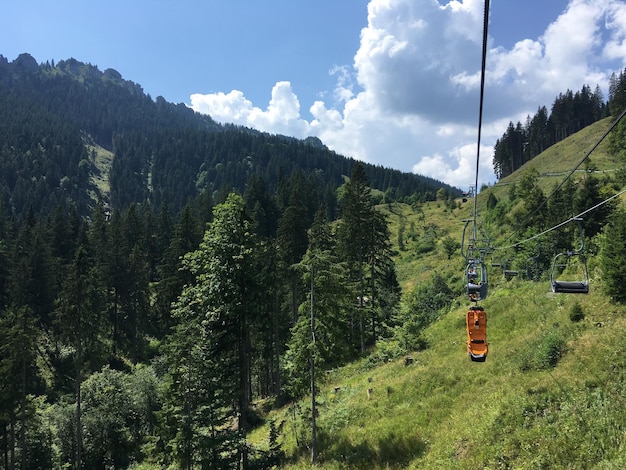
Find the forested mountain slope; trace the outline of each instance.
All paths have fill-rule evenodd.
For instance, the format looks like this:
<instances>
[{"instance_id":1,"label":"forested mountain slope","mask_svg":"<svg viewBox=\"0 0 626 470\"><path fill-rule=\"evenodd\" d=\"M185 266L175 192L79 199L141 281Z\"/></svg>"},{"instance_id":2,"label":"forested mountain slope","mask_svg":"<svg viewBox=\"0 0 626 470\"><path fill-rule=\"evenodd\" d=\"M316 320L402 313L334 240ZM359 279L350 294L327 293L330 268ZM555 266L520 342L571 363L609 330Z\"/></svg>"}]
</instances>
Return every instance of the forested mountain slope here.
<instances>
[{"instance_id":1,"label":"forested mountain slope","mask_svg":"<svg viewBox=\"0 0 626 470\"><path fill-rule=\"evenodd\" d=\"M354 160L330 152L318 139L299 140L282 136L264 134L250 129L215 123L210 117L195 113L185 105L168 103L161 96L154 100L137 84L123 79L120 73L112 69L101 72L96 66L71 59L58 62L39 64L27 53L10 62L0 55L0 189L5 207L12 215L23 217L28 210L47 215L58 207L76 207L80 215L88 215L98 198L116 210L123 210L133 203L149 203L158 211L164 204L176 215L190 199L207 190L212 196L222 190L243 192L250 177L262 177L272 192L296 171L314 179L328 207L336 207L336 201L329 195L350 173ZM452 193L458 191L430 178L365 164L370 184L391 200L417 199L430 200L441 187ZM98 155L108 151L112 157L110 166L100 167Z\"/></svg>"},{"instance_id":2,"label":"forested mountain slope","mask_svg":"<svg viewBox=\"0 0 626 470\"><path fill-rule=\"evenodd\" d=\"M306 370L310 350L306 316L302 313L311 283L317 283L317 297L326 307L318 317L323 348L315 362L320 369L347 362L366 353L392 326L401 294L396 275L387 221L374 204L402 199L416 203L437 198L450 205L459 191L430 179L362 163L329 152L318 139L299 140L216 123L184 106L152 99L118 73L72 60L40 65L26 53L11 63L0 57L0 377L0 468L124 468L141 463L166 466L268 466L270 459L246 445L246 434L260 419L251 404L260 397L273 396L277 403L298 397L306 387ZM318 275L307 280L312 265Z\"/></svg>"}]
</instances>

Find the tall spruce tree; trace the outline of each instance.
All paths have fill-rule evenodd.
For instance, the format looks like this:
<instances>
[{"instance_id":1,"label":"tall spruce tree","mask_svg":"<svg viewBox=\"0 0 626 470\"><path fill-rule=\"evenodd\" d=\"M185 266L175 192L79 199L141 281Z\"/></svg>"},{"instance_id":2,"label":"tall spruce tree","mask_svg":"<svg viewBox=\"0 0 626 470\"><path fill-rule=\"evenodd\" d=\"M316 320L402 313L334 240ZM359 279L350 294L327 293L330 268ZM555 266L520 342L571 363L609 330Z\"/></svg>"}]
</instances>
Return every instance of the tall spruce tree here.
<instances>
[{"instance_id":1,"label":"tall spruce tree","mask_svg":"<svg viewBox=\"0 0 626 470\"><path fill-rule=\"evenodd\" d=\"M369 286L371 317L370 315L372 341L376 342L384 327L390 324L394 312L400 301L401 289L397 280L395 266L392 256L391 236L387 220L383 213L376 210L372 211L370 249L368 260L369 268Z\"/></svg>"},{"instance_id":2,"label":"tall spruce tree","mask_svg":"<svg viewBox=\"0 0 626 470\"><path fill-rule=\"evenodd\" d=\"M254 311L256 261L254 248L255 242L242 198L230 193L225 202L215 207L213 220L210 224L198 249L186 255L184 265L194 276L194 282L185 286L174 307L173 315L178 319L178 325L170 339L169 358L171 374L170 385L169 413L178 430L172 444L177 451L177 459L182 466L188 468L197 465L209 468L223 468L232 465L241 465L246 468L248 459L245 434L249 426L247 419L249 402L250 352L249 327L251 320L250 316Z\"/></svg>"},{"instance_id":3,"label":"tall spruce tree","mask_svg":"<svg viewBox=\"0 0 626 470\"><path fill-rule=\"evenodd\" d=\"M300 305L300 314L296 323L292 329L292 337L289 344L288 360L289 366L291 391L296 396L303 394L308 386L311 399L311 463L315 464L317 457L317 407L316 397L317 391L316 378L318 370L346 359L352 350L349 338L349 324L350 312L354 307L354 292L349 281L347 266L339 260L335 253L335 245L324 211L318 211L309 235L309 247L303 259L297 266L305 285L310 286L308 299Z\"/></svg>"},{"instance_id":4,"label":"tall spruce tree","mask_svg":"<svg viewBox=\"0 0 626 470\"><path fill-rule=\"evenodd\" d=\"M159 281L154 306L158 324L157 330L161 335L165 336L174 323L171 317L172 304L180 294L184 285L192 281L193 277L188 270L181 270L182 259L185 254L197 249L201 239L202 233L198 226L198 221L194 218L192 209L190 205L185 205L173 230L173 234L163 254L158 270Z\"/></svg>"},{"instance_id":5,"label":"tall spruce tree","mask_svg":"<svg viewBox=\"0 0 626 470\"><path fill-rule=\"evenodd\" d=\"M356 162L352 170L350 180L345 184L343 196L341 200L342 215L339 232L341 251L349 264L352 278L357 286L358 296L356 300L359 308L357 318L359 333L359 344L361 352L365 352L366 344L365 333L366 301L368 297L366 277L366 264L372 250L373 211L374 211L371 193L364 167L360 162Z\"/></svg>"},{"instance_id":6,"label":"tall spruce tree","mask_svg":"<svg viewBox=\"0 0 626 470\"><path fill-rule=\"evenodd\" d=\"M102 313L104 309L104 297L92 269L92 263L84 246L80 245L77 249L73 262L58 299L56 311L56 322L61 336L61 340L73 349L75 373L74 381L76 406L75 417L75 454L73 463L75 468L82 468L83 457L82 453L83 445L81 418L81 385L86 374L98 367L102 352L99 346L101 339Z\"/></svg>"},{"instance_id":7,"label":"tall spruce tree","mask_svg":"<svg viewBox=\"0 0 626 470\"><path fill-rule=\"evenodd\" d=\"M285 278L289 280L288 290L293 324L297 321L298 307L301 300L301 294L300 277L294 267L302 258L307 248L307 241L306 232L310 225L309 217L305 200L308 196L299 185L293 185L287 205L279 221L277 231L277 246L281 264L281 271L285 272Z\"/></svg>"},{"instance_id":8,"label":"tall spruce tree","mask_svg":"<svg viewBox=\"0 0 626 470\"><path fill-rule=\"evenodd\" d=\"M307 390L310 379L309 364L313 358L316 367L326 367L349 358L353 350L350 340L350 318L355 306L354 299L356 295L354 284L350 282L347 263L341 261L336 252L336 242L332 236L331 229L322 211L319 211L309 234L309 247L301 262L296 267L302 278L303 285L309 286L309 297L299 306L300 312L297 322L292 329L292 336L288 344L289 354L290 387L293 395L300 396ZM312 325L310 316L311 300L311 289L315 291L314 302L315 318ZM313 332L316 339L315 343L311 342Z\"/></svg>"},{"instance_id":9,"label":"tall spruce tree","mask_svg":"<svg viewBox=\"0 0 626 470\"><path fill-rule=\"evenodd\" d=\"M32 221L27 221L22 228L15 243L11 261L10 288L11 303L18 306L26 305L30 307L38 323L47 329L51 326L51 313L54 308L54 300L56 281L58 273L53 269L54 264L52 258L45 228L42 223L36 223L33 217Z\"/></svg>"},{"instance_id":10,"label":"tall spruce tree","mask_svg":"<svg viewBox=\"0 0 626 470\"><path fill-rule=\"evenodd\" d=\"M0 425L5 430L10 429L10 437L4 436L4 450L5 461L11 461L10 468L18 468L15 464L15 449L19 449L19 468L30 468L28 450L26 443L26 435L29 427L28 412L28 395L34 392L33 385L36 381L37 377L36 365L38 332L32 311L26 306L9 308L0 315L0 376L4 379L0 380ZM19 429L19 436L15 436L15 428Z\"/></svg>"}]
</instances>

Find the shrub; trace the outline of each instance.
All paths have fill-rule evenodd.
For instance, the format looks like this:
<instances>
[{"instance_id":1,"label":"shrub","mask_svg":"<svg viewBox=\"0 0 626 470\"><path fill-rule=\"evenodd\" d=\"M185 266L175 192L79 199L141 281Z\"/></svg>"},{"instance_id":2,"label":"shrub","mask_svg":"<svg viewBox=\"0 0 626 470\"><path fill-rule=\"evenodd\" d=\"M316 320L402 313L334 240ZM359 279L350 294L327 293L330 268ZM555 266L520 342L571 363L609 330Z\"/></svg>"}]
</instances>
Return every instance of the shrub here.
<instances>
[{"instance_id":1,"label":"shrub","mask_svg":"<svg viewBox=\"0 0 626 470\"><path fill-rule=\"evenodd\" d=\"M577 301L571 308L569 313L569 317L572 322L578 322L584 319L585 316L582 307Z\"/></svg>"},{"instance_id":2,"label":"shrub","mask_svg":"<svg viewBox=\"0 0 626 470\"><path fill-rule=\"evenodd\" d=\"M535 370L544 370L555 367L565 351L566 347L566 341L565 337L558 327L553 327L542 334L534 341L528 343L525 350L520 355L520 368L522 371Z\"/></svg>"}]
</instances>

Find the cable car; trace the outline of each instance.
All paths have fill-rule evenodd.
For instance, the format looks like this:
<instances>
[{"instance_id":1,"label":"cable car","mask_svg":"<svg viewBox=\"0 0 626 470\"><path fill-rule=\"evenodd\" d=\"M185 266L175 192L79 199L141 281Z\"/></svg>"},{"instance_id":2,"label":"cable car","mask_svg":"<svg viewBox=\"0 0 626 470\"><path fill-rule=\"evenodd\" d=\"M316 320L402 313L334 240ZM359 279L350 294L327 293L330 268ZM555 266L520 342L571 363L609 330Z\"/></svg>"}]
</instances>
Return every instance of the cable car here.
<instances>
[{"instance_id":1,"label":"cable car","mask_svg":"<svg viewBox=\"0 0 626 470\"><path fill-rule=\"evenodd\" d=\"M486 315L484 309L479 306L471 306L466 315L467 335L467 348L470 360L474 362L485 362L488 352L488 347L486 327Z\"/></svg>"},{"instance_id":2,"label":"cable car","mask_svg":"<svg viewBox=\"0 0 626 470\"><path fill-rule=\"evenodd\" d=\"M570 250L557 254L553 260L550 280L553 293L574 293L587 294L589 291L589 278L586 260L584 253L584 237L582 229L581 221L578 217L577 221L580 235L580 247L576 250Z\"/></svg>"},{"instance_id":3,"label":"cable car","mask_svg":"<svg viewBox=\"0 0 626 470\"><path fill-rule=\"evenodd\" d=\"M487 297L488 289L487 269L483 261L470 258L465 270L465 281L466 291L471 301L477 302L483 300Z\"/></svg>"}]
</instances>

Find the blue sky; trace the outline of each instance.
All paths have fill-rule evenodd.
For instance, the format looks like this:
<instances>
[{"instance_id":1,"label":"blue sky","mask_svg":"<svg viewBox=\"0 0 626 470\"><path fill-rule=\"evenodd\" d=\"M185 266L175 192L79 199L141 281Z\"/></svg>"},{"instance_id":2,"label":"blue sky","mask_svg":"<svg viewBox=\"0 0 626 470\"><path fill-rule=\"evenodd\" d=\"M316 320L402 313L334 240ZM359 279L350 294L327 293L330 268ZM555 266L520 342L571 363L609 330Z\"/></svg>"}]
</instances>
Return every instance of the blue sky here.
<instances>
[{"instance_id":1,"label":"blue sky","mask_svg":"<svg viewBox=\"0 0 626 470\"><path fill-rule=\"evenodd\" d=\"M110 0L104 3L82 0L3 0L0 4L0 53L10 60L27 51L39 62L72 58L106 69L115 68L127 79L140 84L153 98L160 95L173 102L183 102L221 122L233 122L271 133L280 133L302 138L313 134L338 153L384 166L431 176L462 188L474 183L478 114L478 92L484 2L480 0L255 0ZM495 182L491 164L492 146L510 121L522 121L544 104L548 109L556 96L568 89L579 91L583 84L599 85L606 94L609 74L623 70L626 64L626 3L622 0L491 0L484 121L479 184Z\"/></svg>"}]
</instances>

